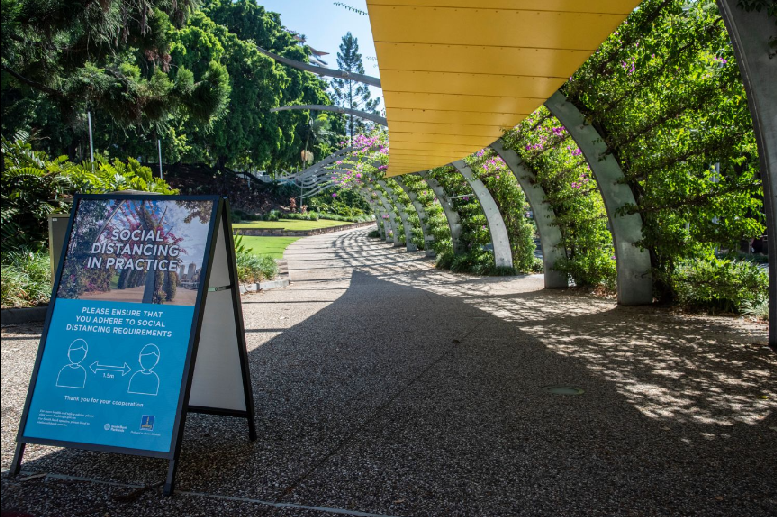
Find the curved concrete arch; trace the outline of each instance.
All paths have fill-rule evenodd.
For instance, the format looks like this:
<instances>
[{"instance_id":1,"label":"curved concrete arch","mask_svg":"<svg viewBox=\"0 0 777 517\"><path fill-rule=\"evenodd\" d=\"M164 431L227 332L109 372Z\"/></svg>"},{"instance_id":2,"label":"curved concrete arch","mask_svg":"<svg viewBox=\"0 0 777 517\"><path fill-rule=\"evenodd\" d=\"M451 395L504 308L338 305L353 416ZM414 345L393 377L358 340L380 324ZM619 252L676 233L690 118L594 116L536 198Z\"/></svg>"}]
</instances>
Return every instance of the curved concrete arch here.
<instances>
[{"instance_id":1,"label":"curved concrete arch","mask_svg":"<svg viewBox=\"0 0 777 517\"><path fill-rule=\"evenodd\" d=\"M596 129L585 121L585 116L558 90L544 103L551 113L563 124L584 155L595 179L604 202L615 249L617 278L617 300L620 305L646 305L652 303L652 266L649 251L642 249L635 244L643 238L643 223L641 214L619 215L618 211L625 206L636 204L632 190L625 182L625 176L618 162L612 154L606 154L607 145Z\"/></svg>"},{"instance_id":2,"label":"curved concrete arch","mask_svg":"<svg viewBox=\"0 0 777 517\"><path fill-rule=\"evenodd\" d=\"M731 40L745 90L758 148L768 236L767 242L769 261L769 346L777 353L777 237L777 172L777 87L777 63L773 62L770 38L777 36L773 16L759 10L746 11L738 0L717 0L718 7Z\"/></svg>"},{"instance_id":3,"label":"curved concrete arch","mask_svg":"<svg viewBox=\"0 0 777 517\"><path fill-rule=\"evenodd\" d=\"M368 204L372 209L376 219L376 223L379 233L381 230L382 220L380 216L380 210L377 205L366 192L363 188L359 187L359 188L355 190Z\"/></svg>"},{"instance_id":4,"label":"curved concrete arch","mask_svg":"<svg viewBox=\"0 0 777 517\"><path fill-rule=\"evenodd\" d=\"M440 183L435 180L428 171L418 171L419 176L423 178L432 190L440 203L442 207L448 223L451 235L453 250L454 254L457 255L465 253L464 245L461 241L462 227L461 221L458 212L454 210L451 200Z\"/></svg>"},{"instance_id":5,"label":"curved concrete arch","mask_svg":"<svg viewBox=\"0 0 777 517\"><path fill-rule=\"evenodd\" d=\"M289 59L259 47L256 48L259 52L277 61L297 69L311 72L318 75L357 81L379 88L381 87L380 79L370 76L342 70L325 68L294 60Z\"/></svg>"},{"instance_id":6,"label":"curved concrete arch","mask_svg":"<svg viewBox=\"0 0 777 517\"><path fill-rule=\"evenodd\" d=\"M495 264L498 267L504 267L513 268L512 252L509 239L509 235L502 216L497 205L486 186L479 179L475 178L471 168L462 160L451 163L466 180L472 189L475 196L480 204L487 221L493 249Z\"/></svg>"},{"instance_id":7,"label":"curved concrete arch","mask_svg":"<svg viewBox=\"0 0 777 517\"><path fill-rule=\"evenodd\" d=\"M288 106L280 106L272 108L269 111L273 113L282 111L301 110L305 110L326 111L360 117L378 124L387 127L387 122L386 118L376 114L344 107L327 105L290 105Z\"/></svg>"},{"instance_id":8,"label":"curved concrete arch","mask_svg":"<svg viewBox=\"0 0 777 517\"><path fill-rule=\"evenodd\" d=\"M393 178L406 194L409 198L417 213L424 238L426 255L428 257L434 257L435 253L431 245L434 241L434 237L428 226L428 215L423 205L421 204L415 191L414 191L407 186L400 176L397 176Z\"/></svg>"},{"instance_id":9,"label":"curved concrete arch","mask_svg":"<svg viewBox=\"0 0 777 517\"><path fill-rule=\"evenodd\" d=\"M544 276L544 288L568 288L568 275L552 268L557 260L567 257L561 244L562 236L559 227L555 225L555 213L546 201L546 196L544 190L536 180L534 173L525 166L516 152L505 148L501 140L497 140L489 146L503 159L523 190L534 214L534 219L539 233L543 256Z\"/></svg>"},{"instance_id":10,"label":"curved concrete arch","mask_svg":"<svg viewBox=\"0 0 777 517\"><path fill-rule=\"evenodd\" d=\"M394 246L399 246L399 234L395 219L394 220L395 210L384 194L378 189L371 189L376 193L388 216L388 219L384 219L384 224L387 220L394 236L389 236L389 232L386 232L386 242L393 242Z\"/></svg>"},{"instance_id":11,"label":"curved concrete arch","mask_svg":"<svg viewBox=\"0 0 777 517\"><path fill-rule=\"evenodd\" d=\"M378 180L377 183L383 188L394 203L397 208L403 227L405 233L406 243L406 247L410 252L412 232L412 226L409 221L407 212L404 206L393 191L384 180Z\"/></svg>"},{"instance_id":12,"label":"curved concrete arch","mask_svg":"<svg viewBox=\"0 0 777 517\"><path fill-rule=\"evenodd\" d=\"M390 213L388 213L380 200L372 197L371 193L372 191L363 185L358 187L367 201L372 207L376 215L376 220L379 232L381 232L381 236L384 240L388 240L389 232L387 226L387 220L382 217L384 214L390 217Z\"/></svg>"}]
</instances>

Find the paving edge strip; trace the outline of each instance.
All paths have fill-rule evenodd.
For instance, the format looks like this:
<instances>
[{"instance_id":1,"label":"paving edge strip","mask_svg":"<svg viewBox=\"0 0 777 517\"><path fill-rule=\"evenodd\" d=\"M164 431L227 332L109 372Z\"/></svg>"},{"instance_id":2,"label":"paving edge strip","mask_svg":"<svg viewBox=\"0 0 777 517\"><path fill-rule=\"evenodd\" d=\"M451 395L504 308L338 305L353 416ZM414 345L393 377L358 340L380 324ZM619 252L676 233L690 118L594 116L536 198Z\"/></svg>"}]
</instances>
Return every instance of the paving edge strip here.
<instances>
[{"instance_id":1,"label":"paving edge strip","mask_svg":"<svg viewBox=\"0 0 777 517\"><path fill-rule=\"evenodd\" d=\"M254 498L238 496L229 496L195 491L175 490L173 495L196 497L243 502L278 508L288 508L304 510L310 510L328 513L358 517L398 517L391 515L328 507L304 505L290 503L272 502ZM126 483L90 478L72 476L60 474L45 473L43 478L48 479L85 482L132 489L142 489L150 487L143 485ZM24 482L25 478L8 478L9 471L5 470L1 473L11 481ZM41 473L22 471L22 475L37 476Z\"/></svg>"}]
</instances>

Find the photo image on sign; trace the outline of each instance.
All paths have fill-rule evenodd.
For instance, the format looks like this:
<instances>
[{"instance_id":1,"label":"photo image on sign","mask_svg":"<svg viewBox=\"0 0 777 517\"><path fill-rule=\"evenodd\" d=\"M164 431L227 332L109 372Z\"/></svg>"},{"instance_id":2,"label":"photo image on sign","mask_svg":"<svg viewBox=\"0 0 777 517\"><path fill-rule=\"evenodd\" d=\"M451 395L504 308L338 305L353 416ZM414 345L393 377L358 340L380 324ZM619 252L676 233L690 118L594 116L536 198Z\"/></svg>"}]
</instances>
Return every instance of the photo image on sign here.
<instances>
[{"instance_id":1,"label":"photo image on sign","mask_svg":"<svg viewBox=\"0 0 777 517\"><path fill-rule=\"evenodd\" d=\"M64 267L57 295L58 298L175 305L195 305L213 201L183 200L168 200L161 198L152 200L114 199L84 199L80 201L65 259Z\"/></svg>"}]
</instances>

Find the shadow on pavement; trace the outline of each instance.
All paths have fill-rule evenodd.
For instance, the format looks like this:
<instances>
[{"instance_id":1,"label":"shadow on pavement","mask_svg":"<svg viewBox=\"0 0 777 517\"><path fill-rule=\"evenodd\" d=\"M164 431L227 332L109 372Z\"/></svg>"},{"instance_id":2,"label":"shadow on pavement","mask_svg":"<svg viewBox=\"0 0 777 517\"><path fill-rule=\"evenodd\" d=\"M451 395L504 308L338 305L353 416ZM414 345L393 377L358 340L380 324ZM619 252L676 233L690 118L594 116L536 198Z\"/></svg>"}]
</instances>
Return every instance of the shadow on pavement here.
<instances>
[{"instance_id":1,"label":"shadow on pavement","mask_svg":"<svg viewBox=\"0 0 777 517\"><path fill-rule=\"evenodd\" d=\"M652 308L622 308L609 301L537 289L528 279L482 279L435 271L420 253L407 253L368 239L364 230L315 238L320 253L353 273L340 280L312 277L297 283L300 303L330 280L340 296L316 312L290 328L276 328L261 319L247 321L247 334L279 333L249 352L260 439L249 444L244 420L197 415L188 416L177 488L181 490L388 515L651 515L655 514L762 515L777 511L774 357L751 340L753 333L722 318L682 317ZM312 509L281 508L244 501L179 496L162 499L156 490L135 492L126 487L47 479L12 482L3 477L3 506L49 515L325 515ZM143 485L164 480L166 461L64 449L38 448L48 453L25 462L24 469ZM559 397L543 389L557 385L581 387L585 394Z\"/></svg>"}]
</instances>

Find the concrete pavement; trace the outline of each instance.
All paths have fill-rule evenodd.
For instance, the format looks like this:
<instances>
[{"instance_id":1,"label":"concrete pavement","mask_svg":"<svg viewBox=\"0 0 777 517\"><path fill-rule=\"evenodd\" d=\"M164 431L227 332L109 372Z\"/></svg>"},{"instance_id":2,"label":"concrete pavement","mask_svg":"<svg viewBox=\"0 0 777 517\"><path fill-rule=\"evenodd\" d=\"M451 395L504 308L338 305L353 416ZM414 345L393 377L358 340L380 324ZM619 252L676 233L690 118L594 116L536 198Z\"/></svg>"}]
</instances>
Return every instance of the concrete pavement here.
<instances>
[{"instance_id":1,"label":"concrete pavement","mask_svg":"<svg viewBox=\"0 0 777 517\"><path fill-rule=\"evenodd\" d=\"M25 481L2 479L2 507L42 515L395 515L653 515L657 514L764 515L777 512L777 446L777 361L765 345L765 326L726 318L687 316L659 309L617 307L614 302L569 291L542 291L542 277L477 278L436 271L423 252L409 253L365 236L368 229L304 238L286 249L292 286L242 298L257 411L258 442L248 443L244 420L191 414L187 423L176 496L162 499L158 488L141 489L164 479L166 461L30 445L24 470L54 475ZM2 329L2 465L6 470L41 328L24 326ZM553 395L545 389L552 386L581 387L580 396Z\"/></svg>"}]
</instances>

